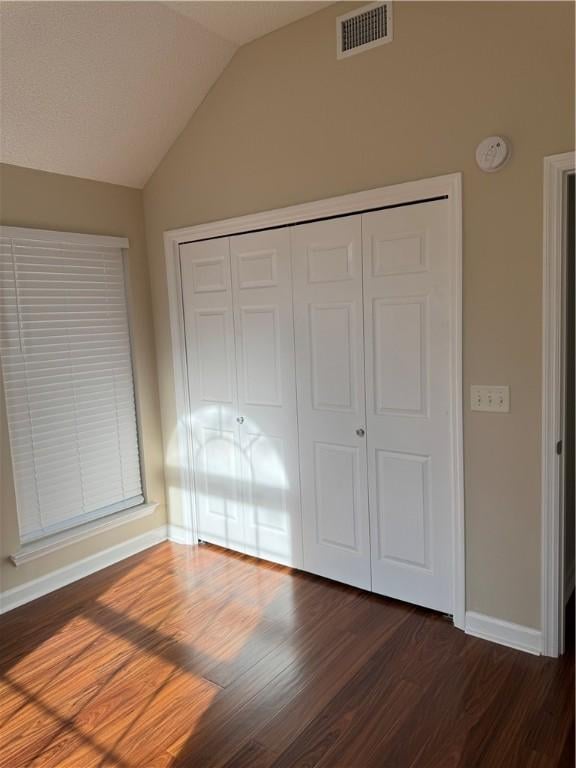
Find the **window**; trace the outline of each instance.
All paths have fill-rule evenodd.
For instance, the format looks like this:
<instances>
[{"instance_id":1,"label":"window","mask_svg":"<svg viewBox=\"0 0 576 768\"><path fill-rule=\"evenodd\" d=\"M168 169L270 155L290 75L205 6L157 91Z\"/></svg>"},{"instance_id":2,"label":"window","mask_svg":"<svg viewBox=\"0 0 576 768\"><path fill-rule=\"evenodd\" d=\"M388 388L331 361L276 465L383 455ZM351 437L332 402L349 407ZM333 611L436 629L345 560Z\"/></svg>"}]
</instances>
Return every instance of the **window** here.
<instances>
[{"instance_id":1,"label":"window","mask_svg":"<svg viewBox=\"0 0 576 768\"><path fill-rule=\"evenodd\" d=\"M128 318L122 248L129 244L123 239L0 227L0 354L5 393L21 540L23 544L143 503L139 458Z\"/></svg>"}]
</instances>

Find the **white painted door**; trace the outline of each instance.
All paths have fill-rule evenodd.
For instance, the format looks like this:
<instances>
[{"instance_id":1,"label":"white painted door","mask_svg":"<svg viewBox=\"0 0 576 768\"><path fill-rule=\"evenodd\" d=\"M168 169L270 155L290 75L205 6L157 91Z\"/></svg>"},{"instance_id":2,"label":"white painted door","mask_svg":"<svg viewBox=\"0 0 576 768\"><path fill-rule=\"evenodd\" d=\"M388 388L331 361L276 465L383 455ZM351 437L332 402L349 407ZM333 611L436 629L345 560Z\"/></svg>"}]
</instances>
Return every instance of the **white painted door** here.
<instances>
[{"instance_id":1,"label":"white painted door","mask_svg":"<svg viewBox=\"0 0 576 768\"><path fill-rule=\"evenodd\" d=\"M242 495L244 507L244 540L246 552L259 557L302 568L302 554L295 369L291 270L289 233L286 228L232 237L230 241L238 385L238 413Z\"/></svg>"},{"instance_id":2,"label":"white painted door","mask_svg":"<svg viewBox=\"0 0 576 768\"><path fill-rule=\"evenodd\" d=\"M189 383L190 412L192 439L196 514L199 538L234 550L245 551L244 517L240 484L242 453L239 438L237 391L229 239L222 238L180 246L184 314Z\"/></svg>"},{"instance_id":3,"label":"white painted door","mask_svg":"<svg viewBox=\"0 0 576 768\"><path fill-rule=\"evenodd\" d=\"M451 289L448 241L448 206L445 200L364 214L362 218L363 242L367 425L373 591L445 612L452 612L452 537L450 387L450 293Z\"/></svg>"},{"instance_id":4,"label":"white painted door","mask_svg":"<svg viewBox=\"0 0 576 768\"><path fill-rule=\"evenodd\" d=\"M370 554L366 464L365 411L364 379L362 293L361 218L357 216L295 226L291 231L294 284L294 303L302 506L304 558L304 568L308 571L370 590Z\"/></svg>"}]
</instances>

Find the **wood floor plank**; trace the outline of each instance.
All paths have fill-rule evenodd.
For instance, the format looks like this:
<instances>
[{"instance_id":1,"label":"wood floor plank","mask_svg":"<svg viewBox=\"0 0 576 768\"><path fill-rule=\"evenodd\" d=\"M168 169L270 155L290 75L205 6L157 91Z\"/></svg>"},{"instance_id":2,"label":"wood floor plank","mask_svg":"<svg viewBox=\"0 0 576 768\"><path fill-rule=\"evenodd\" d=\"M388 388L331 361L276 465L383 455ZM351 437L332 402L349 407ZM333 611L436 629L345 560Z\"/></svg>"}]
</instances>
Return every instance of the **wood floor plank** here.
<instances>
[{"instance_id":1,"label":"wood floor plank","mask_svg":"<svg viewBox=\"0 0 576 768\"><path fill-rule=\"evenodd\" d=\"M494 697L462 747L460 765L473 768L499 768L504 759L511 768L523 768L523 762L528 752L532 752L526 738L533 713L538 717L543 714L542 686L544 682L539 673L552 668L562 670L566 687L572 687L573 676L567 675L566 659L551 661L547 659L539 659L517 651L506 650L509 666L508 672L502 675L500 695ZM566 711L559 706L555 713L556 717L574 720L573 698ZM530 757L531 761L535 760L538 750L534 750L535 754Z\"/></svg>"},{"instance_id":2,"label":"wood floor plank","mask_svg":"<svg viewBox=\"0 0 576 768\"><path fill-rule=\"evenodd\" d=\"M416 627L419 620L406 607L391 603L386 610L377 612L379 621L374 621L372 603L359 606L358 615L350 627L351 639L350 649L345 649L331 673L327 675L323 673L310 675L302 689L269 723L260 723L255 739L272 753L277 756L285 751L306 727L325 710L343 688L367 663L370 656L377 652L382 645L404 621L410 620Z\"/></svg>"},{"instance_id":3,"label":"wood floor plank","mask_svg":"<svg viewBox=\"0 0 576 768\"><path fill-rule=\"evenodd\" d=\"M571 768L574 764L574 660L573 621L566 656L556 660L535 657L464 635L438 614L208 545L186 547L164 543L0 617L0 768L313 768Z\"/></svg>"},{"instance_id":4,"label":"wood floor plank","mask_svg":"<svg viewBox=\"0 0 576 768\"><path fill-rule=\"evenodd\" d=\"M206 766L220 764L220 745L230 743L234 744L239 735L249 734L263 718L271 718L306 682L315 669L329 661L331 652L336 651L346 629L355 620L356 608L355 593L338 591L335 600L325 600L323 619L310 624L305 623L246 673L238 678L226 688L212 708L204 723L185 744L178 744L172 748L183 765L193 757ZM333 623L336 616L343 631L335 633ZM240 728L235 722L240 717Z\"/></svg>"},{"instance_id":5,"label":"wood floor plank","mask_svg":"<svg viewBox=\"0 0 576 768\"><path fill-rule=\"evenodd\" d=\"M524 740L528 747L554 760L558 760L573 723L571 716L571 705L574 700L574 665L558 664L553 660L549 660L547 664L539 667L533 690L534 694L530 713L525 722L524 733ZM573 684L566 684L566 679L569 676Z\"/></svg>"},{"instance_id":6,"label":"wood floor plank","mask_svg":"<svg viewBox=\"0 0 576 768\"><path fill-rule=\"evenodd\" d=\"M450 688L441 683L434 693L429 693L431 700L436 702L441 717L422 739L419 753L412 763L416 767L424 758L431 768L452 768L462 764L462 756L469 736L493 701L497 698L506 696L505 682L512 668L509 651L499 646L491 645L480 650L474 649L475 658L480 657L479 663L475 666L473 675L469 676L468 681L460 680L461 692L458 700L452 696L453 706L447 705L443 702L450 696Z\"/></svg>"},{"instance_id":7,"label":"wood floor plank","mask_svg":"<svg viewBox=\"0 0 576 768\"><path fill-rule=\"evenodd\" d=\"M576 741L576 736L574 719L573 718L570 727L568 731L563 745L561 745L561 750L558 762L558 768L573 768L576 763L575 747Z\"/></svg>"},{"instance_id":8,"label":"wood floor plank","mask_svg":"<svg viewBox=\"0 0 576 768\"><path fill-rule=\"evenodd\" d=\"M359 715L367 696L385 690L390 694L398 680L393 675L394 667L411 637L417 630L422 620L420 616L411 614L406 621L401 623L392 635L385 637L377 649L351 679L308 724L306 728L293 740L291 745L282 753L274 764L275 768L286 768L299 765L315 765L330 753L329 763L335 760L348 760L341 737L350 730L352 723L361 719ZM264 733L258 738L266 745L267 739ZM373 680L379 680L379 686L370 685ZM339 744L338 750L331 751L335 743ZM339 727L334 730L334 723L338 723Z\"/></svg>"},{"instance_id":9,"label":"wood floor plank","mask_svg":"<svg viewBox=\"0 0 576 768\"><path fill-rule=\"evenodd\" d=\"M243 747L234 753L233 757L224 764L224 768L265 768L273 761L274 756L270 753L261 745L249 739Z\"/></svg>"},{"instance_id":10,"label":"wood floor plank","mask_svg":"<svg viewBox=\"0 0 576 768\"><path fill-rule=\"evenodd\" d=\"M343 685L366 661L387 632L391 633L403 621L407 619L407 614L394 616L390 611L388 627L381 626L380 638L368 632L362 638L349 630L356 620L352 617L347 625L346 618L342 615L342 631L337 634L330 627L331 637L327 634L322 643L318 645L310 658L300 657L296 662L288 666L254 697L236 712L234 718L223 728L211 729L211 738L200 747L197 739L192 740L180 754L185 759L187 755L194 756L207 766L220 766L228 762L236 749L247 741L265 724L273 720L272 730L278 738L272 746L258 742L272 761L285 733L292 738L305 712L330 695L322 692L323 686L328 686L332 692ZM265 756L260 756L260 762L265 762Z\"/></svg>"},{"instance_id":11,"label":"wood floor plank","mask_svg":"<svg viewBox=\"0 0 576 768\"><path fill-rule=\"evenodd\" d=\"M447 662L457 656L465 641L461 635L455 635L447 622L438 616L433 620L421 613L416 617L420 620L412 632L384 661L385 665L380 675L383 681L380 686L371 686L362 699L350 728L318 764L323 768L333 765L344 765L351 760L357 760L360 765L370 764L388 751L390 742L401 727L409 727L413 722L413 713L429 690L434 686L440 669L445 669Z\"/></svg>"}]
</instances>

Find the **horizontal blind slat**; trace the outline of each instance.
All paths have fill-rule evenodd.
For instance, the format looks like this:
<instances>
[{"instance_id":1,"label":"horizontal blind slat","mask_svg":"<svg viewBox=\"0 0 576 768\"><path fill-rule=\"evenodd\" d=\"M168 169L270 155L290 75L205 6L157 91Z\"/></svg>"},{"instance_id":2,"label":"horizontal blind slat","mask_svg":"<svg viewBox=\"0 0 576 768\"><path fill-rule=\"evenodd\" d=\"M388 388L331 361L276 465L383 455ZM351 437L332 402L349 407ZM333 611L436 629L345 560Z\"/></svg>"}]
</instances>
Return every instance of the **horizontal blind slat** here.
<instances>
[{"instance_id":1,"label":"horizontal blind slat","mask_svg":"<svg viewBox=\"0 0 576 768\"><path fill-rule=\"evenodd\" d=\"M81 241L81 236L71 234L69 242L0 237L0 348L21 534L23 540L32 540L142 501L135 405L122 252L113 246Z\"/></svg>"}]
</instances>

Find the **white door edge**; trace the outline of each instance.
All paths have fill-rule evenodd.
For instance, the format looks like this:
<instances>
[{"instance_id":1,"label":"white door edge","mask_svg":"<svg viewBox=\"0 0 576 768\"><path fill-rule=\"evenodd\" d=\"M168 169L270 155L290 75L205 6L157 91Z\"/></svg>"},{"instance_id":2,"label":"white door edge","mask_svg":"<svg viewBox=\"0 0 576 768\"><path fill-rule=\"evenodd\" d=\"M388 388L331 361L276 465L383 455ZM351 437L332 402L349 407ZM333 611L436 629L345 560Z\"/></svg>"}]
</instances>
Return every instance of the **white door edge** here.
<instances>
[{"instance_id":1,"label":"white door edge","mask_svg":"<svg viewBox=\"0 0 576 768\"><path fill-rule=\"evenodd\" d=\"M566 175L575 170L575 152L569 152L544 158L543 219L543 273L542 430L541 567L541 607L542 651L544 655L555 657L563 652L564 617L563 580L564 545L562 510L560 460L556 453L556 443L563 438L561 390L564 371L563 358L563 342L564 324L562 320L563 302L562 280L564 260L564 208Z\"/></svg>"}]
</instances>

